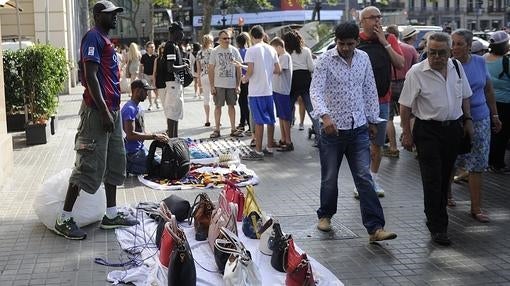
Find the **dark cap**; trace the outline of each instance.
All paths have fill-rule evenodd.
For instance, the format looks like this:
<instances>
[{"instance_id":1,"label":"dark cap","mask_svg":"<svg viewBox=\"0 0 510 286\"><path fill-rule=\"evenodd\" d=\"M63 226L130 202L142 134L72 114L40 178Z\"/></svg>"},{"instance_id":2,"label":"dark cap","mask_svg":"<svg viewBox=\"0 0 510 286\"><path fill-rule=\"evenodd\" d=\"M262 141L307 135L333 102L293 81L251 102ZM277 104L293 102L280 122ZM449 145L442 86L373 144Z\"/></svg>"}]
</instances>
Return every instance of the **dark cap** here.
<instances>
[{"instance_id":1,"label":"dark cap","mask_svg":"<svg viewBox=\"0 0 510 286\"><path fill-rule=\"evenodd\" d=\"M108 1L99 1L94 5L93 9L93 13L96 14L103 13L118 12L122 12L125 10L121 7L118 7L113 4L112 2Z\"/></svg>"},{"instance_id":2,"label":"dark cap","mask_svg":"<svg viewBox=\"0 0 510 286\"><path fill-rule=\"evenodd\" d=\"M175 22L172 22L169 27L169 31L183 31L183 26L181 22L179 21Z\"/></svg>"},{"instance_id":3,"label":"dark cap","mask_svg":"<svg viewBox=\"0 0 510 286\"><path fill-rule=\"evenodd\" d=\"M131 83L131 89L140 88L142 88L146 90L154 90L157 88L150 86L150 84L146 81L148 80L142 79L137 79Z\"/></svg>"}]
</instances>

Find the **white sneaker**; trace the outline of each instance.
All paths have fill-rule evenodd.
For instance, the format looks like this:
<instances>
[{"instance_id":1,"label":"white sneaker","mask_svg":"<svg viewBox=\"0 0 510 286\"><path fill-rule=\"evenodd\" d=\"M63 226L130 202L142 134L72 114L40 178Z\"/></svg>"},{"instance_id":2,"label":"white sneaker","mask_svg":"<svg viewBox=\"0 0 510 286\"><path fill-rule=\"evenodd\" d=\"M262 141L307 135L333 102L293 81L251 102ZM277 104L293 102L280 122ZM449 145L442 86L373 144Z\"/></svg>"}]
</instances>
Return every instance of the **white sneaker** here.
<instances>
[{"instance_id":1,"label":"white sneaker","mask_svg":"<svg viewBox=\"0 0 510 286\"><path fill-rule=\"evenodd\" d=\"M374 185L375 191L379 198L380 197L384 197L385 195L385 194L384 190L379 186L380 185L374 182Z\"/></svg>"}]
</instances>

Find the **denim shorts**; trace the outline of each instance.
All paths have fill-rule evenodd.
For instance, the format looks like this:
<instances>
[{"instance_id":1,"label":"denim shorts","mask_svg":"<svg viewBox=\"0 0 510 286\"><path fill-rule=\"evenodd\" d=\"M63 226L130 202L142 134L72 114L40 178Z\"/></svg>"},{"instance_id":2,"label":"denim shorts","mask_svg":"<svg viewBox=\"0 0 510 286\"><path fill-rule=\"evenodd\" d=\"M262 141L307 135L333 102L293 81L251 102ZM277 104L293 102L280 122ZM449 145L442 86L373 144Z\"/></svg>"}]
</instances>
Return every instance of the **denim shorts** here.
<instances>
[{"instance_id":1,"label":"denim shorts","mask_svg":"<svg viewBox=\"0 0 510 286\"><path fill-rule=\"evenodd\" d=\"M372 142L372 144L382 147L385 143L386 135L386 130L387 122L385 121L378 124L377 125L377 132L376 136ZM389 117L389 103L381 103L380 106L380 110L379 117L387 120Z\"/></svg>"}]
</instances>

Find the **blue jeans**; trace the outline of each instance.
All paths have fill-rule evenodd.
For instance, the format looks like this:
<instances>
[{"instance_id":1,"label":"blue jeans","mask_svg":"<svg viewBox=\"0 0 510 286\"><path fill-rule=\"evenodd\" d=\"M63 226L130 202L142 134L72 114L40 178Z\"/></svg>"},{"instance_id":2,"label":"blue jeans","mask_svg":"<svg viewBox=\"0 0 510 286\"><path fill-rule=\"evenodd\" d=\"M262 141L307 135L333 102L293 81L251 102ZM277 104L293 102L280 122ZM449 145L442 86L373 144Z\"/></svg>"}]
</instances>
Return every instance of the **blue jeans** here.
<instances>
[{"instance_id":1,"label":"blue jeans","mask_svg":"<svg viewBox=\"0 0 510 286\"><path fill-rule=\"evenodd\" d=\"M378 229L383 228L385 224L384 216L382 208L374 188L373 180L369 171L370 158L369 139L369 133L367 125L351 130L339 130L337 135L328 135L324 133L319 137L320 143L319 147L320 151L321 172L320 207L317 211L318 218L327 217L331 218L337 211L338 185L338 174L344 154L348 161L356 188L359 192L361 213L363 224L370 235Z\"/></svg>"},{"instance_id":2,"label":"blue jeans","mask_svg":"<svg viewBox=\"0 0 510 286\"><path fill-rule=\"evenodd\" d=\"M126 170L128 174L129 173L138 175L139 174L146 174L147 170L146 165L147 167L147 162L148 150L144 145L143 149L133 153L126 154L127 164ZM159 164L161 160L160 156L156 155L154 157L154 162Z\"/></svg>"}]
</instances>

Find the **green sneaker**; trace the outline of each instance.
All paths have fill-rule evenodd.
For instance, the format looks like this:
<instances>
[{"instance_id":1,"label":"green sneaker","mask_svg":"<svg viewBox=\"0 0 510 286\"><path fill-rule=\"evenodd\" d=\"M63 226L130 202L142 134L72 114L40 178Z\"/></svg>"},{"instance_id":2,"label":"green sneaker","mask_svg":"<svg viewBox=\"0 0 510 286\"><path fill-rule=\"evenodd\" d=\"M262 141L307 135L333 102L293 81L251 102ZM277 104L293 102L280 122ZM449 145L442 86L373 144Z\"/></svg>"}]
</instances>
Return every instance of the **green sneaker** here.
<instances>
[{"instance_id":1,"label":"green sneaker","mask_svg":"<svg viewBox=\"0 0 510 286\"><path fill-rule=\"evenodd\" d=\"M61 218L57 218L55 225L55 233L64 237L68 239L75 240L82 240L86 238L87 234L77 226L72 217L61 222Z\"/></svg>"},{"instance_id":2,"label":"green sneaker","mask_svg":"<svg viewBox=\"0 0 510 286\"><path fill-rule=\"evenodd\" d=\"M122 213L117 213L117 216L111 219L104 215L101 222L100 227L100 228L105 229L112 229L124 227L128 227L133 226L139 224L139 221L135 219L130 218L124 214Z\"/></svg>"}]
</instances>

